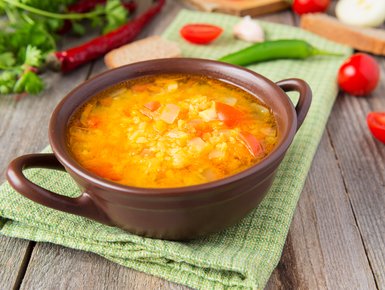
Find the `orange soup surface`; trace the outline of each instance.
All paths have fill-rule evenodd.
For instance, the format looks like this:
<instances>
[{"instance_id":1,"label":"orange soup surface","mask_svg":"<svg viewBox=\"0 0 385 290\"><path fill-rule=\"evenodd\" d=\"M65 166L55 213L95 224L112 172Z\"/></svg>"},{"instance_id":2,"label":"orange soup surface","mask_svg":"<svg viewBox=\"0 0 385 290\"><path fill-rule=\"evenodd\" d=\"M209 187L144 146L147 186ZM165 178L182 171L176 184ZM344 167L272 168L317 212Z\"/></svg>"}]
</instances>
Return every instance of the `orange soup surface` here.
<instances>
[{"instance_id":1,"label":"orange soup surface","mask_svg":"<svg viewBox=\"0 0 385 290\"><path fill-rule=\"evenodd\" d=\"M277 123L271 110L247 92L227 83L202 76L190 75L161 75L152 77L146 77L124 82L95 96L73 115L68 128L68 146L74 157L84 168L105 179L125 185L152 188L177 187L199 184L217 180L240 172L259 162L272 151L277 141Z\"/></svg>"}]
</instances>

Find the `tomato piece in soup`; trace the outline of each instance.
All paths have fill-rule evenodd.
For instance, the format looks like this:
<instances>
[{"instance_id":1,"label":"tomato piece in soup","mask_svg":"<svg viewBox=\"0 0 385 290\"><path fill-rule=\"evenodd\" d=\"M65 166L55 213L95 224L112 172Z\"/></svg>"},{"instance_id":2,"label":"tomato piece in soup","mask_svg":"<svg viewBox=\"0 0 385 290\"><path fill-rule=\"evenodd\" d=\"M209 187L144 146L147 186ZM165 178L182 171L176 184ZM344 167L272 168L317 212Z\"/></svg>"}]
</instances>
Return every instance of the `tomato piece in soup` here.
<instances>
[{"instance_id":1,"label":"tomato piece in soup","mask_svg":"<svg viewBox=\"0 0 385 290\"><path fill-rule=\"evenodd\" d=\"M257 158L264 154L264 149L260 141L253 135L247 132L241 132L240 135L241 140L244 142L247 148L254 158Z\"/></svg>"},{"instance_id":2,"label":"tomato piece in soup","mask_svg":"<svg viewBox=\"0 0 385 290\"><path fill-rule=\"evenodd\" d=\"M224 122L227 126L232 127L236 125L238 123L244 118L245 114L239 110L229 105L220 102L216 102L216 109L218 117L218 119Z\"/></svg>"}]
</instances>

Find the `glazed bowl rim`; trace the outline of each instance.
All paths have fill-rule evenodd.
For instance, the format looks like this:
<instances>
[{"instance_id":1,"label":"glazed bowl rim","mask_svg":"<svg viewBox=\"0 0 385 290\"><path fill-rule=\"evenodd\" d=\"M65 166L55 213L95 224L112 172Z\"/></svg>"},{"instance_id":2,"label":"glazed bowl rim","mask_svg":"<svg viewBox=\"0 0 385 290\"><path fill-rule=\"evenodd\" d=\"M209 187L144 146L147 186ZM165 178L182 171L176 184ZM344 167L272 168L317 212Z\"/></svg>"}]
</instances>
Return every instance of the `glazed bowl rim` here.
<instances>
[{"instance_id":1,"label":"glazed bowl rim","mask_svg":"<svg viewBox=\"0 0 385 290\"><path fill-rule=\"evenodd\" d=\"M275 83L263 76L246 68L212 60L196 58L170 58L144 61L126 65L103 72L83 82L77 86L66 95L56 107L50 118L49 131L49 139L52 150L59 162L63 164L66 169L69 170L87 182L102 189L118 193L143 196L149 195L156 196L176 196L205 191L225 186L257 173L262 174L268 170L271 165L275 163L284 156L296 133L297 120L294 106L285 92ZM62 144L55 134L58 134L55 129L57 124L56 120L66 104L83 92L88 96L84 99L83 104L95 94L86 94L88 88L110 75L118 75L129 69L139 68L151 64L170 64L170 62L176 63L181 62L191 62L197 64L206 64L213 65L218 68L217 72L223 69L241 70L266 83L278 93L282 95L282 100L287 99L291 106L284 106L286 110L289 109L293 119L281 141L262 161L242 171L224 178L210 182L194 185L178 187L156 188L137 187L119 184L102 178L93 173L88 171L81 166L71 155L66 144ZM191 74L197 74L198 69L191 69ZM240 84L232 83L242 89L245 89ZM112 86L121 82L120 80L109 85ZM68 119L80 106L80 104L68 117ZM210 77L220 80L220 78L208 75ZM257 96L264 102L264 97ZM109 86L97 90L102 91Z\"/></svg>"}]
</instances>

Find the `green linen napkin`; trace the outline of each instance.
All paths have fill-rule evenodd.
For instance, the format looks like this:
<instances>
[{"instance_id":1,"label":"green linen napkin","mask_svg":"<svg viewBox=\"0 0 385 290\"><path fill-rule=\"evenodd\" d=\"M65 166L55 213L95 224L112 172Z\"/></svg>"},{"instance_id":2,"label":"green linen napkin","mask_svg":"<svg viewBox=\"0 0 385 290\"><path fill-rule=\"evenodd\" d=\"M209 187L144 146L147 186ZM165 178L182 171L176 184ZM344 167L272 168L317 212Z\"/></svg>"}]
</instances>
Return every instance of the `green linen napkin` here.
<instances>
[{"instance_id":1,"label":"green linen napkin","mask_svg":"<svg viewBox=\"0 0 385 290\"><path fill-rule=\"evenodd\" d=\"M279 60L248 67L275 81L293 77L302 78L309 83L314 93L314 99L309 113L288 152L277 173L275 181L269 193L260 205L236 225L221 232L194 241L182 243L145 238L133 235L113 227L109 227L87 219L57 211L41 206L19 195L6 183L0 187L0 233L9 236L38 241L56 243L64 246L96 253L112 261L128 267L196 288L207 289L238 288L259 289L264 287L274 269L279 261L294 211L312 161L337 93L336 78L337 71L344 58L351 53L350 49L323 39L297 28L276 24L261 22L268 39L293 38L305 39L321 49L345 54L345 57L316 57L306 60ZM235 40L231 37L232 26L240 20L238 17L189 11L182 11L164 33L164 37L179 43L184 56L215 59L249 45L243 41ZM217 24L224 28L224 34L212 44L205 46L190 45L179 37L179 30L185 23L201 22ZM70 196L80 195L77 187L66 173L37 169L26 171L30 179L48 189Z\"/></svg>"}]
</instances>

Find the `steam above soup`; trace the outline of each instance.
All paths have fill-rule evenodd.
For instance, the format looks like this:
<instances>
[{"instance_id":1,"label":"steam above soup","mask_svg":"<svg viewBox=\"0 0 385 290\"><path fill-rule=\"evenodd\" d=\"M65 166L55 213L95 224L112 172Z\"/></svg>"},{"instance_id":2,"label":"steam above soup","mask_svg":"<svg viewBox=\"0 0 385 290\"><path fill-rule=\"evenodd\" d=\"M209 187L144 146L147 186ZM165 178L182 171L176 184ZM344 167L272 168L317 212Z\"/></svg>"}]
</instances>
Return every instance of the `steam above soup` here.
<instances>
[{"instance_id":1,"label":"steam above soup","mask_svg":"<svg viewBox=\"0 0 385 290\"><path fill-rule=\"evenodd\" d=\"M277 123L271 110L247 92L227 83L202 76L190 75L160 75L158 76L141 78L124 82L95 96L73 115L68 127L68 146L74 157L82 167L103 178L123 185L152 188L177 187L199 184L221 179L244 170L259 162L272 151L277 141Z\"/></svg>"}]
</instances>

